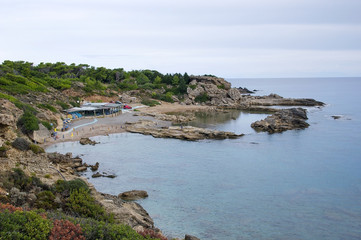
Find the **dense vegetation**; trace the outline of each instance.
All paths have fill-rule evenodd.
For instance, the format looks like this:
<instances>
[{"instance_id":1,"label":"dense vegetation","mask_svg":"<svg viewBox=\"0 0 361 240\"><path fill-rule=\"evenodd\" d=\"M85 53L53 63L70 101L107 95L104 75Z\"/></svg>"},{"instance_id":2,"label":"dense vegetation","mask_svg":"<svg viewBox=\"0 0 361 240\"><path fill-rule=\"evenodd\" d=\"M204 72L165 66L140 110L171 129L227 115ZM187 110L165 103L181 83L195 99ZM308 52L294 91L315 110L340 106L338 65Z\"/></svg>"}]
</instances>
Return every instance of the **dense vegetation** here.
<instances>
[{"instance_id":1,"label":"dense vegetation","mask_svg":"<svg viewBox=\"0 0 361 240\"><path fill-rule=\"evenodd\" d=\"M161 95L167 95L169 96L176 95L180 96L186 92L190 79L187 73L182 74L178 73L174 74L162 74L154 70L140 70L126 71L121 68L109 69L102 67L95 68L86 64L72 64L68 65L63 62L51 63L41 63L35 66L33 63L21 61L10 61L6 60L0 66L0 89L5 92L13 95L20 94L26 94L30 92L48 92L50 87L60 90L68 89L76 85L75 82L79 82L87 94L96 93L105 95L109 93L109 89L118 91L125 90L152 90L161 89ZM170 98L160 96L159 99L170 99Z\"/></svg>"},{"instance_id":2,"label":"dense vegetation","mask_svg":"<svg viewBox=\"0 0 361 240\"><path fill-rule=\"evenodd\" d=\"M21 169L17 168L10 172L2 173L0 177L3 187L10 191L10 196L3 196L0 200L0 239L80 239L132 239L136 240L149 239L163 239L155 231L149 230L138 233L128 226L117 223L112 215L107 214L101 205L97 203L90 193L90 191L86 183L79 179L68 181L59 181L52 186L45 185L35 176L28 177ZM33 203L27 202L28 208L24 209L18 206L23 205L25 200L21 193L18 195L10 190L16 188L21 191L34 192L36 195L36 199Z\"/></svg>"},{"instance_id":3,"label":"dense vegetation","mask_svg":"<svg viewBox=\"0 0 361 240\"><path fill-rule=\"evenodd\" d=\"M151 106L157 105L159 100L170 102L174 102L175 99L182 99L187 90L190 79L187 73L163 74L154 70L140 70L126 71L121 68L109 69L102 67L95 68L86 64L72 64L68 65L62 62L52 63L41 63L35 66L32 62L16 61L10 61L6 60L0 66L0 98L6 99L15 104L14 105L25 112L17 124L24 134L29 134L38 129L38 124L41 123L50 130L53 129L51 123L39 120L35 115L40 111L48 110L54 113L73 107L79 107L79 102L80 98L76 96L71 96L60 99L56 98L50 101L46 98L41 101L37 100L34 96L41 94L48 94L54 97L54 92L60 92L71 88L84 96L95 94L107 96L116 96L117 92L137 90L144 104ZM24 100L24 96L32 96L33 99Z\"/></svg>"}]
</instances>

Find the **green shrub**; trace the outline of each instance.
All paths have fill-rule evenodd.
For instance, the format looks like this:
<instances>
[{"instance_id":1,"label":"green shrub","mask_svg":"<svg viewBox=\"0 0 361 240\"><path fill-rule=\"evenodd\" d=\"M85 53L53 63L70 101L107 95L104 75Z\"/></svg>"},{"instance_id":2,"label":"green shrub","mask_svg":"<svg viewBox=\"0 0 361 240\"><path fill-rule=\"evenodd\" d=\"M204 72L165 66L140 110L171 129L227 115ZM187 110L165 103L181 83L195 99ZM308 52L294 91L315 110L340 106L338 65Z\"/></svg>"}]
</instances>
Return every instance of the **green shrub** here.
<instances>
[{"instance_id":1,"label":"green shrub","mask_svg":"<svg viewBox=\"0 0 361 240\"><path fill-rule=\"evenodd\" d=\"M152 107L153 106L160 105L160 103L158 101L149 99L143 99L141 103L148 106Z\"/></svg>"},{"instance_id":2,"label":"green shrub","mask_svg":"<svg viewBox=\"0 0 361 240\"><path fill-rule=\"evenodd\" d=\"M74 107L80 107L80 104L76 102L72 101L70 101L70 104Z\"/></svg>"},{"instance_id":3,"label":"green shrub","mask_svg":"<svg viewBox=\"0 0 361 240\"><path fill-rule=\"evenodd\" d=\"M225 85L223 84L219 85L216 86L220 89L225 89Z\"/></svg>"},{"instance_id":4,"label":"green shrub","mask_svg":"<svg viewBox=\"0 0 361 240\"><path fill-rule=\"evenodd\" d=\"M202 102L200 103L205 102L206 102L210 100L209 95L208 97L207 92L206 94L205 92L195 97L195 101L198 102Z\"/></svg>"},{"instance_id":5,"label":"green shrub","mask_svg":"<svg viewBox=\"0 0 361 240\"><path fill-rule=\"evenodd\" d=\"M198 85L189 85L189 87L193 90L195 90L197 86Z\"/></svg>"},{"instance_id":6,"label":"green shrub","mask_svg":"<svg viewBox=\"0 0 361 240\"><path fill-rule=\"evenodd\" d=\"M30 133L31 133L36 130L39 130L38 121L38 120L34 114L28 111L25 111L25 112L22 116L18 121L18 125L23 132L27 134Z\"/></svg>"},{"instance_id":7,"label":"green shrub","mask_svg":"<svg viewBox=\"0 0 361 240\"><path fill-rule=\"evenodd\" d=\"M52 126L49 122L43 121L41 121L42 125L46 127L49 131L52 130Z\"/></svg>"},{"instance_id":8,"label":"green shrub","mask_svg":"<svg viewBox=\"0 0 361 240\"><path fill-rule=\"evenodd\" d=\"M14 168L13 171L3 172L5 173L1 174L1 178L0 179L6 189L10 189L13 187L15 187L23 191L28 191L35 186L36 187L41 187L39 188L48 190L49 186L41 182L40 179L35 176L30 177L25 174L22 169L18 168Z\"/></svg>"},{"instance_id":9,"label":"green shrub","mask_svg":"<svg viewBox=\"0 0 361 240\"><path fill-rule=\"evenodd\" d=\"M69 194L74 190L85 189L83 190L89 191L89 188L87 184L82 180L78 178L70 181L58 180L55 184L55 191L60 193L64 192L68 192Z\"/></svg>"},{"instance_id":10,"label":"green shrub","mask_svg":"<svg viewBox=\"0 0 361 240\"><path fill-rule=\"evenodd\" d=\"M49 104L39 104L36 106L40 107L38 108L47 109L55 113L59 112L58 111L56 108Z\"/></svg>"},{"instance_id":11,"label":"green shrub","mask_svg":"<svg viewBox=\"0 0 361 240\"><path fill-rule=\"evenodd\" d=\"M44 153L45 153L45 150L41 147L35 144L31 144L30 147L30 148L35 154Z\"/></svg>"},{"instance_id":12,"label":"green shrub","mask_svg":"<svg viewBox=\"0 0 361 240\"><path fill-rule=\"evenodd\" d=\"M35 207L40 208L47 210L53 210L58 208L59 206L55 201L55 197L53 193L50 191L43 191L37 194L37 199L35 203Z\"/></svg>"},{"instance_id":13,"label":"green shrub","mask_svg":"<svg viewBox=\"0 0 361 240\"><path fill-rule=\"evenodd\" d=\"M68 104L59 100L57 100L56 103L60 106L61 106L63 110L69 109L70 107Z\"/></svg>"},{"instance_id":14,"label":"green shrub","mask_svg":"<svg viewBox=\"0 0 361 240\"><path fill-rule=\"evenodd\" d=\"M109 222L114 222L114 219L112 215L107 215L107 214L101 205L96 202L94 198L90 195L89 191L83 188L79 188L81 189L76 189L71 192L70 196L67 200L67 204L66 205L69 209L72 212L80 216L92 218L97 220L101 220Z\"/></svg>"},{"instance_id":15,"label":"green shrub","mask_svg":"<svg viewBox=\"0 0 361 240\"><path fill-rule=\"evenodd\" d=\"M0 212L0 239L6 239L10 240L15 239L29 239L46 240L49 234L52 227L52 224L50 220L44 218L35 212L33 211L24 211L26 212L16 211L12 213L7 210Z\"/></svg>"},{"instance_id":16,"label":"green shrub","mask_svg":"<svg viewBox=\"0 0 361 240\"><path fill-rule=\"evenodd\" d=\"M75 224L80 224L80 225L87 240L95 240L99 239L110 240L139 240L150 239L148 238L144 238L129 226L120 224L107 223L103 221L99 221L92 219L78 219L73 220Z\"/></svg>"}]
</instances>

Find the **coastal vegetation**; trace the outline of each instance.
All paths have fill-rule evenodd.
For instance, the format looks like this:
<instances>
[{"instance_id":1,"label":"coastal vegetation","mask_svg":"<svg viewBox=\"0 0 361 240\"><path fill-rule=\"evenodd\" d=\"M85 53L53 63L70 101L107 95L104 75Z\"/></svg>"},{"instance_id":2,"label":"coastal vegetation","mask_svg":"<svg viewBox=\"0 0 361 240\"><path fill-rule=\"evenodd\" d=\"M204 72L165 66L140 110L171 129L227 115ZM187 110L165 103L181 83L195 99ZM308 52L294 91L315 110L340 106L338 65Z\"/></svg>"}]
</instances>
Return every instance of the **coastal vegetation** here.
<instances>
[{"instance_id":1,"label":"coastal vegetation","mask_svg":"<svg viewBox=\"0 0 361 240\"><path fill-rule=\"evenodd\" d=\"M91 194L90 190L86 183L80 179L68 181L59 180L53 185L48 185L43 183L35 176L27 176L19 167L12 170L14 171L3 172L0 176L1 183L4 188L11 192L11 196L2 196L0 203L0 239L110 239L133 239L137 240L146 239L161 239L162 236L151 230L137 232L130 227L119 223L115 220L113 215L107 214L103 207L97 202ZM27 201L27 208L18 207L24 204L25 198L32 199ZM35 197L31 197L31 194L35 195Z\"/></svg>"}]
</instances>

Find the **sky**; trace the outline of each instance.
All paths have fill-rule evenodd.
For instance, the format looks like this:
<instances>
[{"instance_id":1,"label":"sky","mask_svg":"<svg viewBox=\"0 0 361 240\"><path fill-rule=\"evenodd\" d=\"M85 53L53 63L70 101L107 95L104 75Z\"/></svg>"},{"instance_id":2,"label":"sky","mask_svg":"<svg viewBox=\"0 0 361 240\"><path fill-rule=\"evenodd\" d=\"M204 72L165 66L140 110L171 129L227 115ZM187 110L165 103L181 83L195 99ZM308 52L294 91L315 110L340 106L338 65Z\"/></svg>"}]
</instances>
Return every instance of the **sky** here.
<instances>
[{"instance_id":1,"label":"sky","mask_svg":"<svg viewBox=\"0 0 361 240\"><path fill-rule=\"evenodd\" d=\"M166 73L211 74L223 77L257 78L290 77L361 77L361 0L185 0L180 1L158 0L0 0L0 60L27 61L37 64L43 62L85 63L95 67L122 68L129 70L151 69Z\"/></svg>"}]
</instances>

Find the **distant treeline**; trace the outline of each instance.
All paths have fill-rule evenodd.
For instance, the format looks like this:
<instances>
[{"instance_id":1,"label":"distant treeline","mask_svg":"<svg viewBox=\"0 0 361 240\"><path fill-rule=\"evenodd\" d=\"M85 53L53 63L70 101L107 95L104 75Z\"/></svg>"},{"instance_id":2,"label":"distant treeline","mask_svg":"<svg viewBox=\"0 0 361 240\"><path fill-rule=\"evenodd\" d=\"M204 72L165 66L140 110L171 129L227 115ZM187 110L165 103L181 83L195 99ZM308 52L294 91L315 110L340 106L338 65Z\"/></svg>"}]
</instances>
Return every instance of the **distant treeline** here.
<instances>
[{"instance_id":1,"label":"distant treeline","mask_svg":"<svg viewBox=\"0 0 361 240\"><path fill-rule=\"evenodd\" d=\"M6 60L0 66L0 89L12 94L24 94L35 91L48 92L47 87L52 87L58 90L62 90L69 89L77 81L83 83L84 90L89 93L95 92L100 94L104 94L107 88L114 90L130 90L145 89L149 90L156 89L163 89L173 95L179 95L186 92L190 79L187 73L182 74L178 73L174 74L163 74L154 70L140 70L126 71L122 68L109 69L102 67L95 67L84 64L72 64L68 65L63 62L51 63L41 63L35 66L32 62L18 61L12 61Z\"/></svg>"}]
</instances>

